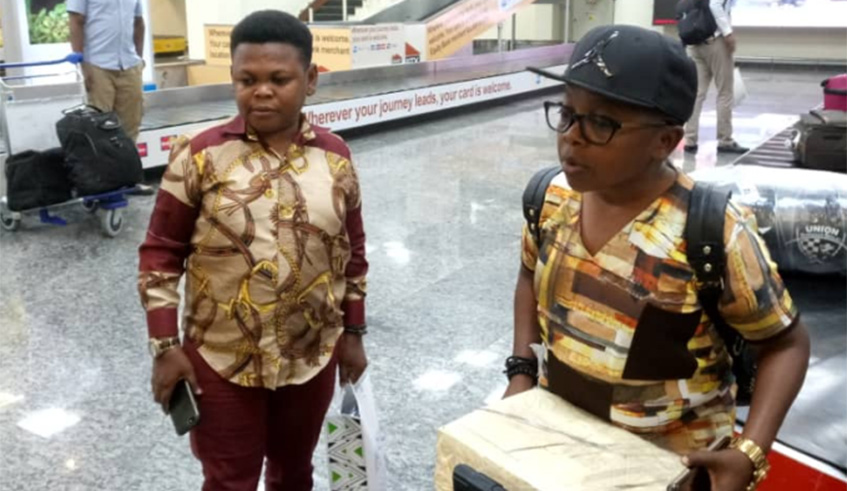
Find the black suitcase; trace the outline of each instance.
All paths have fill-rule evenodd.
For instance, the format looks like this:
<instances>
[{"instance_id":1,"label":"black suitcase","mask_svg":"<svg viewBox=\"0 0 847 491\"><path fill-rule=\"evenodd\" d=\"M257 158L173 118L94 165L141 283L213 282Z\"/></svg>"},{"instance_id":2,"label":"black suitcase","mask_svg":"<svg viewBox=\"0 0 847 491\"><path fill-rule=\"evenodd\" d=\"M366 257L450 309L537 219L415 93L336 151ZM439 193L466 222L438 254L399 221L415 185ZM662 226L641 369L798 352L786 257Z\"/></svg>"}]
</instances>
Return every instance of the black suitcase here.
<instances>
[{"instance_id":1,"label":"black suitcase","mask_svg":"<svg viewBox=\"0 0 847 491\"><path fill-rule=\"evenodd\" d=\"M79 195L86 196L112 191L125 187L133 186L143 181L143 170L141 161L134 143L125 133L116 114L112 112L102 112L95 108L87 106L66 111L64 117L57 122L56 126L59 139L65 152L70 178Z\"/></svg>"},{"instance_id":2,"label":"black suitcase","mask_svg":"<svg viewBox=\"0 0 847 491\"><path fill-rule=\"evenodd\" d=\"M10 210L19 211L43 207L67 201L72 198L72 185L68 177L64 162L64 154L61 148L56 148L41 152L31 150L12 155L7 160L5 164L5 171L7 182L7 204Z\"/></svg>"},{"instance_id":3,"label":"black suitcase","mask_svg":"<svg viewBox=\"0 0 847 491\"><path fill-rule=\"evenodd\" d=\"M793 141L793 147L795 159L800 166L812 169L842 172L847 172L847 112L835 110L814 110L809 113L802 115L800 120L795 126L795 135Z\"/></svg>"}]
</instances>

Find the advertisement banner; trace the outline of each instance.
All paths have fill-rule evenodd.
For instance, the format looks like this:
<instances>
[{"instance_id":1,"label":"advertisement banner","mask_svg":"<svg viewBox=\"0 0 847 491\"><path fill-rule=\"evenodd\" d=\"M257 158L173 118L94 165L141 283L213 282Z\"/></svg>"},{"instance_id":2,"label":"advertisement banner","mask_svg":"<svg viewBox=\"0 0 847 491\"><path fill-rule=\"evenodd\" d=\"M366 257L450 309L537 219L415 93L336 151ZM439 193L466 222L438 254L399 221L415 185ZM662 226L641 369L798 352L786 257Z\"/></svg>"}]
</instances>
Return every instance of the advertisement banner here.
<instances>
[{"instance_id":1,"label":"advertisement banner","mask_svg":"<svg viewBox=\"0 0 847 491\"><path fill-rule=\"evenodd\" d=\"M206 24L205 29L206 49L205 49L207 65L228 66L231 64L230 44L230 37L234 26L230 25L210 25Z\"/></svg>"},{"instance_id":2,"label":"advertisement banner","mask_svg":"<svg viewBox=\"0 0 847 491\"><path fill-rule=\"evenodd\" d=\"M351 50L351 29L347 28L324 28L310 27L313 37L313 63L317 64L319 72L350 70L353 66Z\"/></svg>"},{"instance_id":3,"label":"advertisement banner","mask_svg":"<svg viewBox=\"0 0 847 491\"><path fill-rule=\"evenodd\" d=\"M497 99L527 93L561 85L560 82L525 71L504 75L361 98L310 105L302 108L306 118L312 123L337 131L381 123L488 101L492 104L498 104ZM148 168L165 165L168 159L167 143L175 133L188 134L222 123L223 119L145 131L141 133L139 143L147 154L142 159L143 167ZM554 72L563 72L565 65L546 68Z\"/></svg>"},{"instance_id":4,"label":"advertisement banner","mask_svg":"<svg viewBox=\"0 0 847 491\"><path fill-rule=\"evenodd\" d=\"M492 27L506 19L516 10L532 4L535 0L468 0L448 10L431 21L427 24L428 44L428 60L442 59L452 55L470 43L477 37Z\"/></svg>"},{"instance_id":5,"label":"advertisement banner","mask_svg":"<svg viewBox=\"0 0 847 491\"><path fill-rule=\"evenodd\" d=\"M367 26L357 26L352 28L352 68L360 68L401 64L405 62L405 33L403 24L380 24Z\"/></svg>"}]
</instances>

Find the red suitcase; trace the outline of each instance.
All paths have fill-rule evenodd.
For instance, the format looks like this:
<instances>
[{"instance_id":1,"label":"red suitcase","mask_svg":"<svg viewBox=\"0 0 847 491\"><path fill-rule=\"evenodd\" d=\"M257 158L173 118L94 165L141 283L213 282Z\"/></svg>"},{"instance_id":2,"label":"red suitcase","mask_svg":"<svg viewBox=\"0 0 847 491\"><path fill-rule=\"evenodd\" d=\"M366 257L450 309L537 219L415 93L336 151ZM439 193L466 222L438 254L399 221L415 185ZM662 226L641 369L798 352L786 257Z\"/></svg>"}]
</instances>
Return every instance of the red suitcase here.
<instances>
[{"instance_id":1,"label":"red suitcase","mask_svg":"<svg viewBox=\"0 0 847 491\"><path fill-rule=\"evenodd\" d=\"M825 80L821 83L824 93L824 110L834 110L847 111L847 74L841 74Z\"/></svg>"}]
</instances>

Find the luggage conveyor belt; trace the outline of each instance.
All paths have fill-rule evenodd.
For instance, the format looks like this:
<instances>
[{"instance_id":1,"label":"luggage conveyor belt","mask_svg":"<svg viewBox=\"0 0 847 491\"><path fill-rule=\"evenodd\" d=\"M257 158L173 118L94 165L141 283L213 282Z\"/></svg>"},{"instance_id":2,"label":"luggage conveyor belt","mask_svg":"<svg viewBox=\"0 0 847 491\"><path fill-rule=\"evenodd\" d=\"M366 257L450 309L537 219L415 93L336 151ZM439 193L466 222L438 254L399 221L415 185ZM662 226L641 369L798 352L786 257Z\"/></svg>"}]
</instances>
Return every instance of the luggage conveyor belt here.
<instances>
[{"instance_id":1,"label":"luggage conveyor belt","mask_svg":"<svg viewBox=\"0 0 847 491\"><path fill-rule=\"evenodd\" d=\"M847 426L842 419L847 407L844 395L845 378L843 367L847 359L845 327L847 320L847 283L842 276L819 276L784 273L784 279L805 324L808 328L812 346L812 355L804 386L781 428L778 439L782 444L833 467L834 475L843 481L847 479ZM793 153L787 142L793 138L793 127L789 127L770 138L736 160L733 165L754 165L774 168L775 173L780 168L796 168ZM745 422L748 416L748 408L739 408L738 415L739 422ZM824 179L827 173L808 169L810 175L820 172Z\"/></svg>"},{"instance_id":2,"label":"luggage conveyor belt","mask_svg":"<svg viewBox=\"0 0 847 491\"><path fill-rule=\"evenodd\" d=\"M791 168L795 166L795 162L793 152L787 143L793 138L793 127L788 127L770 138L749 152L741 156L734 164L739 165L756 165L770 167L787 168Z\"/></svg>"},{"instance_id":3,"label":"luggage conveyor belt","mask_svg":"<svg viewBox=\"0 0 847 491\"><path fill-rule=\"evenodd\" d=\"M372 102L374 97L409 94L426 89L441 90L453 87L462 88L468 83L503 80L509 81L514 90L505 90L490 97L467 100L438 109L450 109L487 100L510 97L558 85L558 82L543 80L525 71L526 66L551 67L563 67L572 50L572 45L559 45L539 48L422 63L320 74L317 94L307 100L306 112L319 107L346 107L366 99ZM139 148L146 168L164 165L167 159L166 150L170 147L165 141L179 134L196 131L216 121L236 115L237 111L230 84L213 85L163 90L146 94L145 101L146 106L139 139ZM360 124L347 124L337 125L318 122L334 130L345 129L383 122L370 120ZM412 117L435 110L428 109L423 111L410 111L403 117ZM532 80L530 87L526 80ZM400 118L392 117L383 121Z\"/></svg>"}]
</instances>

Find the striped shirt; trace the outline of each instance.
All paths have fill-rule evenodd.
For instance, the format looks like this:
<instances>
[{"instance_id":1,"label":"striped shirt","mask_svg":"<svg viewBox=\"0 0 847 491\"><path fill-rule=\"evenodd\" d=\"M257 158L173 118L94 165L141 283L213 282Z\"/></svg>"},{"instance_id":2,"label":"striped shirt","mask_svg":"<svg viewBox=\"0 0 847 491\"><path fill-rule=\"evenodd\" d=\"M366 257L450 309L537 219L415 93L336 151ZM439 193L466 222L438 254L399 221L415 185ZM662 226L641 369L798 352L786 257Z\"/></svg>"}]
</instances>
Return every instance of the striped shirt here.
<instances>
[{"instance_id":1,"label":"striped shirt","mask_svg":"<svg viewBox=\"0 0 847 491\"><path fill-rule=\"evenodd\" d=\"M525 267L535 272L535 289L542 335L547 351L543 385L573 403L612 423L649 437L661 445L682 452L704 447L716 437L731 432L734 424L733 378L730 359L722 340L699 304L693 271L687 260L684 233L692 180L682 172L673 186L611 239L602 249L592 256L582 244L580 228L581 194L568 188L565 177L559 174L548 191L541 219L541 249L526 228L523 233L522 260ZM763 341L781 333L795 322L797 311L757 230L752 215L732 204L727 208L725 234L727 263L724 292L718 307L725 320L751 342Z\"/></svg>"}]
</instances>

